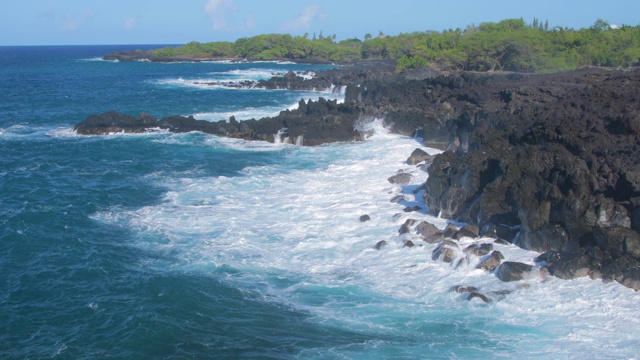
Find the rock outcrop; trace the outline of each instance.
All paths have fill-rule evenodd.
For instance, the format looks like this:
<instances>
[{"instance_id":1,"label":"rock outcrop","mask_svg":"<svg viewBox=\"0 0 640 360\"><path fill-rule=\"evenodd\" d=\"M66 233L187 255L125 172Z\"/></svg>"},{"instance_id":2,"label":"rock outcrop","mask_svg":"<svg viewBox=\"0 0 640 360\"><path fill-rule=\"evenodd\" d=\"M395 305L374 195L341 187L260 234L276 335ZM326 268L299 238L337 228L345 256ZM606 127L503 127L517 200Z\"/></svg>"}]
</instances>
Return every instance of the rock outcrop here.
<instances>
[{"instance_id":1,"label":"rock outcrop","mask_svg":"<svg viewBox=\"0 0 640 360\"><path fill-rule=\"evenodd\" d=\"M112 111L101 114L92 114L73 128L78 134L87 135L103 135L122 132L131 133L141 133L159 129L177 133L195 131L227 137L274 142L302 143L311 146L326 143L359 140L363 137L353 125L360 115L353 108L342 104L338 104L336 100L326 100L321 98L317 101L307 101L301 100L297 109L282 111L277 117L239 121L232 117L227 121L220 121L214 122L196 119L191 116L169 116L159 120L147 114L142 114L137 118L132 116Z\"/></svg>"},{"instance_id":2,"label":"rock outcrop","mask_svg":"<svg viewBox=\"0 0 640 360\"><path fill-rule=\"evenodd\" d=\"M627 72L585 69L576 72L548 75L520 76L517 80L506 77L460 78L462 91L451 91L467 103L464 111L456 107L458 116L451 127L452 149L435 157L430 167L424 200L430 213L493 229L497 226L517 227L520 231L513 242L526 249L555 252L559 257L550 268L552 274L562 278L570 278L589 275L628 284L636 284L638 280L634 271L640 264L638 215L640 211L640 85L640 71ZM451 103L456 100L443 99Z\"/></svg>"}]
</instances>

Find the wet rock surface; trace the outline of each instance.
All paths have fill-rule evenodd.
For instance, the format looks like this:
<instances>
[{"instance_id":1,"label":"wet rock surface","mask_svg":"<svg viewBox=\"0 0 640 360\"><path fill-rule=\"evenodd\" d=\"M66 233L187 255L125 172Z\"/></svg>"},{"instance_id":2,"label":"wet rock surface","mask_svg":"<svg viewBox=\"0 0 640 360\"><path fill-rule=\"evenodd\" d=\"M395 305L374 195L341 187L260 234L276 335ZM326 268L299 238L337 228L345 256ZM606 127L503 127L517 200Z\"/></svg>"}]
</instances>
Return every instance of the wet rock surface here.
<instances>
[{"instance_id":1,"label":"wet rock surface","mask_svg":"<svg viewBox=\"0 0 640 360\"><path fill-rule=\"evenodd\" d=\"M531 265L518 262L506 261L496 268L496 277L502 281L506 282L517 281L522 280L526 278L531 277L535 267Z\"/></svg>"},{"instance_id":2,"label":"wet rock surface","mask_svg":"<svg viewBox=\"0 0 640 360\"><path fill-rule=\"evenodd\" d=\"M492 271L499 266L504 258L503 254L499 251L492 251L487 257L483 258L479 264L478 264L477 268L490 272Z\"/></svg>"}]
</instances>

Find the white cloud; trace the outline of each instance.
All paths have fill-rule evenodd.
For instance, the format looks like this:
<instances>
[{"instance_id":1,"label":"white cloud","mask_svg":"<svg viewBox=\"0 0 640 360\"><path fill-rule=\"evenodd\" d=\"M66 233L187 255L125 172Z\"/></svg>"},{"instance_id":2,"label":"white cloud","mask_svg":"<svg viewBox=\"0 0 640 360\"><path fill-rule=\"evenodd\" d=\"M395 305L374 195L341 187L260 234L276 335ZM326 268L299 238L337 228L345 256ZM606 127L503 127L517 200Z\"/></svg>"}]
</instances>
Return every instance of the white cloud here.
<instances>
[{"instance_id":1,"label":"white cloud","mask_svg":"<svg viewBox=\"0 0 640 360\"><path fill-rule=\"evenodd\" d=\"M68 31L75 31L92 17L96 15L96 12L92 10L86 10L85 13L78 17L76 17L70 14L66 14L62 19L59 24L60 29Z\"/></svg>"},{"instance_id":2,"label":"white cloud","mask_svg":"<svg viewBox=\"0 0 640 360\"><path fill-rule=\"evenodd\" d=\"M135 17L129 17L124 21L123 26L124 29L129 31L134 29L136 25L137 21L137 18Z\"/></svg>"},{"instance_id":3,"label":"white cloud","mask_svg":"<svg viewBox=\"0 0 640 360\"><path fill-rule=\"evenodd\" d=\"M284 30L296 32L297 31L309 30L312 26L312 22L317 19L324 19L325 15L322 10L319 3L314 3L305 8L298 17L292 20L285 23L282 27Z\"/></svg>"},{"instance_id":4,"label":"white cloud","mask_svg":"<svg viewBox=\"0 0 640 360\"><path fill-rule=\"evenodd\" d=\"M253 17L254 16L250 16L246 18L242 26L241 25L241 30L252 30L256 28L256 23Z\"/></svg>"},{"instance_id":5,"label":"white cloud","mask_svg":"<svg viewBox=\"0 0 640 360\"><path fill-rule=\"evenodd\" d=\"M227 17L229 13L235 11L235 5L234 0L208 0L204 7L204 11L209 17L211 21L211 28L214 30L229 30L230 28L227 22Z\"/></svg>"}]
</instances>

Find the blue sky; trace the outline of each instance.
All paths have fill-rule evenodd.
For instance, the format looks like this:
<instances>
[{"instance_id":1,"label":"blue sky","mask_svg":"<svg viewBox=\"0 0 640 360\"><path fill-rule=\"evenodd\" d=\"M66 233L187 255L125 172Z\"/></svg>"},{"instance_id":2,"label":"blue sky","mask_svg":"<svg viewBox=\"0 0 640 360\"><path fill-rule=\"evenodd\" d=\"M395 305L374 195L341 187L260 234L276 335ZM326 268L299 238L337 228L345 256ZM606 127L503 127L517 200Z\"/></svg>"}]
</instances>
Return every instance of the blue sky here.
<instances>
[{"instance_id":1,"label":"blue sky","mask_svg":"<svg viewBox=\"0 0 640 360\"><path fill-rule=\"evenodd\" d=\"M239 38L268 33L289 33L293 35L313 34L336 35L338 40L355 37L362 39L367 32L376 35L381 31L389 35L418 31L432 30L441 31L448 28L464 28L468 25L511 18L523 18L529 24L535 17L543 21L548 20L550 25L577 28L590 27L599 17L613 24L640 25L640 0L617 0L603 1L581 0L395 0L391 1L373 0L97 0L0 0L0 45L65 45L88 44L182 44L191 41L233 41Z\"/></svg>"}]
</instances>

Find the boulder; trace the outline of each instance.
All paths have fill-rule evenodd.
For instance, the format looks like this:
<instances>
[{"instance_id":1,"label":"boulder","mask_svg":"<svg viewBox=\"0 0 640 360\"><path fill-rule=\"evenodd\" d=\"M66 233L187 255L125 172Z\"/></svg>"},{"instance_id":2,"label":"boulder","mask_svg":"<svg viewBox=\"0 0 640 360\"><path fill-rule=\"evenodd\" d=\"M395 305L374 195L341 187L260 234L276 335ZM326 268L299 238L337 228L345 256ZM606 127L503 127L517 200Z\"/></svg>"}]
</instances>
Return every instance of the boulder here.
<instances>
[{"instance_id":1,"label":"boulder","mask_svg":"<svg viewBox=\"0 0 640 360\"><path fill-rule=\"evenodd\" d=\"M478 288L471 286L455 285L449 289L449 291L458 293L477 292L478 290Z\"/></svg>"},{"instance_id":2,"label":"boulder","mask_svg":"<svg viewBox=\"0 0 640 360\"><path fill-rule=\"evenodd\" d=\"M546 266L548 267L553 265L560 258L558 253L554 251L549 251L537 256L534 260L534 262L540 266Z\"/></svg>"},{"instance_id":3,"label":"boulder","mask_svg":"<svg viewBox=\"0 0 640 360\"><path fill-rule=\"evenodd\" d=\"M453 238L456 233L457 233L458 229L456 226L450 223L448 223L444 230L442 232L442 236L448 238Z\"/></svg>"},{"instance_id":4,"label":"boulder","mask_svg":"<svg viewBox=\"0 0 640 360\"><path fill-rule=\"evenodd\" d=\"M621 284L634 290L635 291L640 291L640 270L636 267L632 267L634 268L629 268L623 271L622 277L618 279Z\"/></svg>"},{"instance_id":5,"label":"boulder","mask_svg":"<svg viewBox=\"0 0 640 360\"><path fill-rule=\"evenodd\" d=\"M467 224L460 229L454 234L453 238L458 240L464 237L476 238L479 237L479 230L477 226L471 224Z\"/></svg>"},{"instance_id":6,"label":"boulder","mask_svg":"<svg viewBox=\"0 0 640 360\"><path fill-rule=\"evenodd\" d=\"M562 279L570 279L587 276L590 272L590 257L585 254L581 255L576 254L566 257L562 257L555 261L549 269L551 274Z\"/></svg>"},{"instance_id":7,"label":"boulder","mask_svg":"<svg viewBox=\"0 0 640 360\"><path fill-rule=\"evenodd\" d=\"M468 296L467 295L467 300L470 301L473 299L477 298L483 301L484 303L488 303L492 301L491 299L484 295L478 292L470 292Z\"/></svg>"},{"instance_id":8,"label":"boulder","mask_svg":"<svg viewBox=\"0 0 640 360\"><path fill-rule=\"evenodd\" d=\"M376 242L375 249L378 250L379 250L386 246L387 246L387 242L384 240L382 240L377 243Z\"/></svg>"},{"instance_id":9,"label":"boulder","mask_svg":"<svg viewBox=\"0 0 640 360\"><path fill-rule=\"evenodd\" d=\"M407 160L407 164L412 165L418 164L422 162L429 162L432 160L433 156L428 154L423 150L419 148L416 148L411 154Z\"/></svg>"},{"instance_id":10,"label":"boulder","mask_svg":"<svg viewBox=\"0 0 640 360\"><path fill-rule=\"evenodd\" d=\"M365 215L360 216L360 219L359 217L360 222L365 222L370 220L371 219L369 215L365 214Z\"/></svg>"},{"instance_id":11,"label":"boulder","mask_svg":"<svg viewBox=\"0 0 640 360\"><path fill-rule=\"evenodd\" d=\"M497 278L505 282L518 281L529 277L536 268L535 266L530 265L518 262L506 261L498 266L495 273Z\"/></svg>"},{"instance_id":12,"label":"boulder","mask_svg":"<svg viewBox=\"0 0 640 360\"><path fill-rule=\"evenodd\" d=\"M404 186L408 185L412 179L412 175L408 173L401 172L388 178L388 181L392 184L398 184Z\"/></svg>"},{"instance_id":13,"label":"boulder","mask_svg":"<svg viewBox=\"0 0 640 360\"><path fill-rule=\"evenodd\" d=\"M478 244L474 244L470 245L463 250L464 253L473 255L478 256L483 256L489 254L493 249L493 244L489 243L486 243Z\"/></svg>"},{"instance_id":14,"label":"boulder","mask_svg":"<svg viewBox=\"0 0 640 360\"><path fill-rule=\"evenodd\" d=\"M485 258L478 264L477 268L480 269L491 272L492 271L499 266L504 257L500 251L493 251L492 253Z\"/></svg>"},{"instance_id":15,"label":"boulder","mask_svg":"<svg viewBox=\"0 0 640 360\"><path fill-rule=\"evenodd\" d=\"M640 233L628 228L615 227L611 228L600 228L593 231L595 244L605 251L615 257L619 257L626 254L636 259L640 259Z\"/></svg>"},{"instance_id":16,"label":"boulder","mask_svg":"<svg viewBox=\"0 0 640 360\"><path fill-rule=\"evenodd\" d=\"M422 221L416 226L416 230L417 234L425 238L431 237L436 235L440 233L440 230L434 225L428 222L424 221Z\"/></svg>"},{"instance_id":17,"label":"boulder","mask_svg":"<svg viewBox=\"0 0 640 360\"><path fill-rule=\"evenodd\" d=\"M401 235L403 234L410 233L411 231L411 226L415 224L416 220L414 219L407 219L401 226L399 230L399 234Z\"/></svg>"},{"instance_id":18,"label":"boulder","mask_svg":"<svg viewBox=\"0 0 640 360\"><path fill-rule=\"evenodd\" d=\"M514 227L509 226L501 224L500 224L496 226L496 230L495 232L496 236L500 239L505 240L510 243L513 243L513 241L516 237L519 232L519 227L514 228Z\"/></svg>"},{"instance_id":19,"label":"boulder","mask_svg":"<svg viewBox=\"0 0 640 360\"><path fill-rule=\"evenodd\" d=\"M432 252L432 260L440 260L444 262L451 263L457 256L458 247L456 243L448 240L444 240L444 241L440 243L438 247Z\"/></svg>"}]
</instances>

